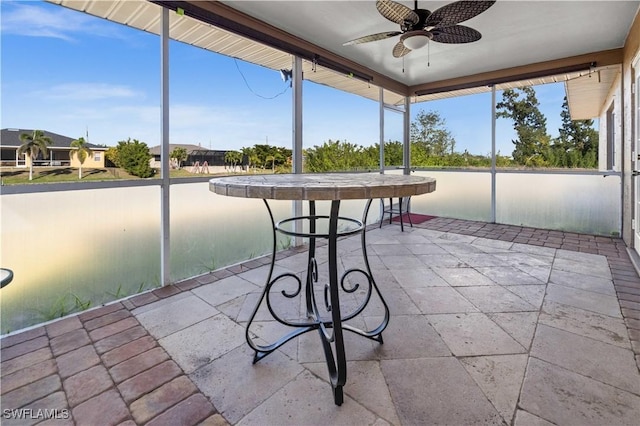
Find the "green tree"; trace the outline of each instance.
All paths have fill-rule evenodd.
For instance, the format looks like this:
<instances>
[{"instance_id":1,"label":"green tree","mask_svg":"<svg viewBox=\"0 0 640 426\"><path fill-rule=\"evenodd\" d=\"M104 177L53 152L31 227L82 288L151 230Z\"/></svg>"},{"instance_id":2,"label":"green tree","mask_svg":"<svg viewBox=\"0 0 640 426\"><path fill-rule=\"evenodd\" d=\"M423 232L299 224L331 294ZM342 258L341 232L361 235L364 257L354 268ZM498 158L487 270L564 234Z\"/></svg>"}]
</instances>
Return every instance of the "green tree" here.
<instances>
[{"instance_id":1,"label":"green tree","mask_svg":"<svg viewBox=\"0 0 640 426\"><path fill-rule=\"evenodd\" d=\"M109 147L105 152L105 165L108 167L120 167L119 162L118 154L118 150L117 147Z\"/></svg>"},{"instance_id":2,"label":"green tree","mask_svg":"<svg viewBox=\"0 0 640 426\"><path fill-rule=\"evenodd\" d=\"M384 148L385 166L399 166L403 165L403 143L398 141L393 141L389 140L384 144ZM379 164L379 155L376 163ZM379 147L378 149L378 154L379 154Z\"/></svg>"},{"instance_id":3,"label":"green tree","mask_svg":"<svg viewBox=\"0 0 640 426\"><path fill-rule=\"evenodd\" d=\"M71 147L76 148L69 153L71 157L77 156L78 160L80 163L78 178L79 180L82 179L82 168L83 164L88 156L93 155L93 151L88 147L87 143L83 137L81 137L72 141L70 145Z\"/></svg>"},{"instance_id":4,"label":"green tree","mask_svg":"<svg viewBox=\"0 0 640 426\"><path fill-rule=\"evenodd\" d=\"M565 95L561 113L562 124L559 130L559 137L554 140L551 148L550 153L554 160L552 165L556 166L567 167L597 168L598 164L598 146L599 136L598 131L593 128L594 124L593 120L571 120L567 99Z\"/></svg>"},{"instance_id":5,"label":"green tree","mask_svg":"<svg viewBox=\"0 0 640 426\"><path fill-rule=\"evenodd\" d=\"M255 172L255 168L259 162L260 161L258 157L254 148L248 147L242 147L241 151L243 155L247 160L248 164L247 165L248 169L249 169L253 168Z\"/></svg>"},{"instance_id":6,"label":"green tree","mask_svg":"<svg viewBox=\"0 0 640 426\"><path fill-rule=\"evenodd\" d=\"M428 157L430 156L443 157L454 152L456 143L450 131L445 128L446 121L441 118L437 112L431 111L428 112L420 111L410 126L410 141L412 145L416 145L416 154L423 153Z\"/></svg>"},{"instance_id":7,"label":"green tree","mask_svg":"<svg viewBox=\"0 0 640 426\"><path fill-rule=\"evenodd\" d=\"M254 172L256 167L259 163L259 159L257 155L254 153L252 153L248 158L249 164L253 166Z\"/></svg>"},{"instance_id":8,"label":"green tree","mask_svg":"<svg viewBox=\"0 0 640 426\"><path fill-rule=\"evenodd\" d=\"M518 139L512 141L515 146L512 156L517 164L529 166L543 166L547 164L546 156L548 152L551 139L546 130L546 119L539 109L539 104L534 89L529 86L517 89L508 89L503 92L502 101L497 104L497 117L512 119Z\"/></svg>"},{"instance_id":9,"label":"green tree","mask_svg":"<svg viewBox=\"0 0 640 426\"><path fill-rule=\"evenodd\" d=\"M276 171L276 161L278 164L282 164L284 159L281 153L279 152L272 152L274 153L268 155L265 159L267 163L271 163L271 168L273 173L277 172Z\"/></svg>"},{"instance_id":10,"label":"green tree","mask_svg":"<svg viewBox=\"0 0 640 426\"><path fill-rule=\"evenodd\" d=\"M385 166L401 166L403 163L403 146L402 142L389 140L384 143L384 156ZM380 164L380 147L379 142L371 146L362 147L362 153L357 155L362 155L362 161L355 167L368 169L379 168Z\"/></svg>"},{"instance_id":11,"label":"green tree","mask_svg":"<svg viewBox=\"0 0 640 426\"><path fill-rule=\"evenodd\" d=\"M305 165L307 171L312 172L343 171L347 171L361 169L371 169L378 168L379 159L369 154L362 146L344 141L337 140L335 141L329 140L321 146L315 146L305 151L306 160Z\"/></svg>"},{"instance_id":12,"label":"green tree","mask_svg":"<svg viewBox=\"0 0 640 426\"><path fill-rule=\"evenodd\" d=\"M227 151L226 150L224 159L227 164L228 162L231 166L233 171L235 172L236 168L237 165L242 162L243 156L242 152L236 151Z\"/></svg>"},{"instance_id":13,"label":"green tree","mask_svg":"<svg viewBox=\"0 0 640 426\"><path fill-rule=\"evenodd\" d=\"M40 130L33 130L32 134L23 133L19 136L22 143L18 149L18 154L26 154L30 156L29 180L33 180L33 168L34 162L41 152L44 158L48 157L47 147L53 143L50 137L45 136L44 132Z\"/></svg>"},{"instance_id":14,"label":"green tree","mask_svg":"<svg viewBox=\"0 0 640 426\"><path fill-rule=\"evenodd\" d=\"M267 164L270 163L271 163L271 168L273 172L275 169L275 165L276 155L270 154L266 156L265 161ZM264 165L266 166L266 164Z\"/></svg>"},{"instance_id":15,"label":"green tree","mask_svg":"<svg viewBox=\"0 0 640 426\"><path fill-rule=\"evenodd\" d=\"M257 144L252 148L255 161L256 157L258 161L253 164L260 164L264 170L269 164L274 170L276 166L284 165L287 160L292 157L292 150L282 147L278 147L265 144Z\"/></svg>"},{"instance_id":16,"label":"green tree","mask_svg":"<svg viewBox=\"0 0 640 426\"><path fill-rule=\"evenodd\" d=\"M132 142L130 138L126 141L119 141L117 146L118 156L118 166L121 167L131 174L143 178L147 178L154 175L154 171L149 164L152 157L146 144L135 139Z\"/></svg>"},{"instance_id":17,"label":"green tree","mask_svg":"<svg viewBox=\"0 0 640 426\"><path fill-rule=\"evenodd\" d=\"M275 166L274 173L290 173L292 170L292 150L282 147L276 147L277 155L276 153L274 161L272 164L273 168Z\"/></svg>"},{"instance_id":18,"label":"green tree","mask_svg":"<svg viewBox=\"0 0 640 426\"><path fill-rule=\"evenodd\" d=\"M256 157L258 161L256 164L260 164L263 169L264 169L267 162L267 156L271 155L273 149L270 145L264 144L256 144L253 148Z\"/></svg>"},{"instance_id":19,"label":"green tree","mask_svg":"<svg viewBox=\"0 0 640 426\"><path fill-rule=\"evenodd\" d=\"M170 158L176 161L176 166L179 170L181 168L182 162L186 160L188 156L187 150L185 148L181 147L176 147L171 151L170 156Z\"/></svg>"}]
</instances>

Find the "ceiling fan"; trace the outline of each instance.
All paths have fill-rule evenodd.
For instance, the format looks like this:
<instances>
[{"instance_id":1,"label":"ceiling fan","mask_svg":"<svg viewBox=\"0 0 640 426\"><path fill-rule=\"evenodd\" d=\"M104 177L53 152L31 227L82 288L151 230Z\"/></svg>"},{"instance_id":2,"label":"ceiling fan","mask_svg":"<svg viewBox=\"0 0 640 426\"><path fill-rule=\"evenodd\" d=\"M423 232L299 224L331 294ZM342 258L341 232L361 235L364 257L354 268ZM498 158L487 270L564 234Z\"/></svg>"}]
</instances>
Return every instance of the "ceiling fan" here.
<instances>
[{"instance_id":1,"label":"ceiling fan","mask_svg":"<svg viewBox=\"0 0 640 426\"><path fill-rule=\"evenodd\" d=\"M400 25L400 31L388 31L364 36L344 43L345 46L382 40L401 35L400 40L394 47L392 52L394 57L399 58L404 56L410 52L425 46L430 40L436 42L454 44L474 42L481 38L481 33L472 28L457 24L474 17L485 11L494 4L496 0L484 1L457 1L444 6L432 12L428 10L418 8L418 1L416 0L414 10L391 0L376 0L376 7L381 15L391 21Z\"/></svg>"}]
</instances>

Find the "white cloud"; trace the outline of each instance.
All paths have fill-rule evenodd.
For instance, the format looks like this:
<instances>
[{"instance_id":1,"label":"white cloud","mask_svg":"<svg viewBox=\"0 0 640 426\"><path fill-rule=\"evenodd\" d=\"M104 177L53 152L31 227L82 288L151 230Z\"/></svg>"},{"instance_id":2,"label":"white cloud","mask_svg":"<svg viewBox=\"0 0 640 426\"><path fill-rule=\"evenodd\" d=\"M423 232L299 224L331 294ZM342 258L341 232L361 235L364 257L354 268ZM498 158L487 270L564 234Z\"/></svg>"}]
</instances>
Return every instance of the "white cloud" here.
<instances>
[{"instance_id":1,"label":"white cloud","mask_svg":"<svg viewBox=\"0 0 640 426\"><path fill-rule=\"evenodd\" d=\"M32 102L32 97L21 98L12 103L12 107L2 109L2 120L6 127L37 128L72 137L84 136L88 128L90 143L113 145L128 138L137 139L153 146L160 144L161 116L160 103L137 96L133 97L126 87L98 85L102 90L86 88L85 93L105 93L109 94L118 93L126 97L83 102L71 99L49 99L45 102ZM260 113L245 106L227 106L182 102L170 104L170 139L172 143L185 143L198 144L215 149L238 149L260 143L264 143L267 136L270 144L280 146L291 146L291 117L287 114L278 114L266 121L255 119ZM57 88L51 92L59 96L83 90L83 85L62 85L67 91Z\"/></svg>"},{"instance_id":2,"label":"white cloud","mask_svg":"<svg viewBox=\"0 0 640 426\"><path fill-rule=\"evenodd\" d=\"M36 37L56 38L68 41L74 41L81 38L83 34L89 33L96 36L115 38L124 38L117 30L115 26L106 24L88 15L58 6L33 3L3 1L2 9L1 32L7 34Z\"/></svg>"},{"instance_id":3,"label":"white cloud","mask_svg":"<svg viewBox=\"0 0 640 426\"><path fill-rule=\"evenodd\" d=\"M143 94L123 85L116 85L105 83L65 83L48 88L46 91L39 91L34 94L40 97L53 100L93 101L106 99L121 98L130 98L143 97Z\"/></svg>"}]
</instances>

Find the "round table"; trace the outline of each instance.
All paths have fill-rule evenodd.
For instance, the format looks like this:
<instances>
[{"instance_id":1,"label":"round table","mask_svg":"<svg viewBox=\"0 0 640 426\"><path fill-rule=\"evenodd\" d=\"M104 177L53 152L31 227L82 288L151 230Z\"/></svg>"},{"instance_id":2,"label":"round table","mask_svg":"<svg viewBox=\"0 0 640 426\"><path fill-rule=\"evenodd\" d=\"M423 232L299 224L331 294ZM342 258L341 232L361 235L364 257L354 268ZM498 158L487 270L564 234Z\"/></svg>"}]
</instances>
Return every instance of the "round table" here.
<instances>
[{"instance_id":1,"label":"round table","mask_svg":"<svg viewBox=\"0 0 640 426\"><path fill-rule=\"evenodd\" d=\"M407 197L420 195L435 191L437 182L433 178L407 175L359 174L293 174L247 175L210 179L210 191L225 196L262 199L270 216L273 232L273 245L270 268L263 291L254 309L246 328L245 336L248 344L255 352L253 364L295 337L313 330L318 330L327 362L335 403L340 406L343 401L343 387L346 382L347 368L343 334L345 330L382 343L382 333L389 321L389 309L374 279L368 260L365 235L367 216L373 199ZM273 277L276 260L276 236L278 232L292 236L309 238L305 283L295 274L288 272ZM275 341L265 345L256 343L249 330L255 319L259 309L263 304L267 307L271 317L292 330ZM339 237L361 233L361 246L365 268L353 268L345 270L338 278L337 244ZM309 202L309 215L287 218L276 223L267 200L301 200ZM367 307L373 295L377 295L384 311L382 322L369 330L362 330L344 322L356 317ZM273 298L277 296L292 299L302 295L303 291L307 318L291 318L277 312ZM328 282L319 293L322 305L317 302L318 263L316 257L316 239L326 239L328 246ZM356 199L367 200L361 220L339 215L340 201ZM347 312L341 312L340 295L355 294L359 289L364 298ZM317 215L315 201L326 200L331 202L330 213L326 215ZM296 281L296 288L272 293L273 287L283 280ZM365 278L364 283L351 284L347 277L359 274ZM304 225L307 230L302 232L297 225Z\"/></svg>"}]
</instances>

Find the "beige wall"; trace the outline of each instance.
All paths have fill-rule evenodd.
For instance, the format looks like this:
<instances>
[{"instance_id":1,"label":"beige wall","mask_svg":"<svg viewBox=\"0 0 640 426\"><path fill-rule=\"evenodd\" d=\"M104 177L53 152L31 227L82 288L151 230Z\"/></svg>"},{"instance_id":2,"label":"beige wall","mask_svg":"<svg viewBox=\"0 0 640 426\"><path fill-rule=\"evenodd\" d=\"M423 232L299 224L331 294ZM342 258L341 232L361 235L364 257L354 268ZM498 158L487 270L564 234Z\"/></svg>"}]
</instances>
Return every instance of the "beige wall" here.
<instances>
[{"instance_id":1,"label":"beige wall","mask_svg":"<svg viewBox=\"0 0 640 426\"><path fill-rule=\"evenodd\" d=\"M87 157L82 165L83 168L105 168L105 151L94 151L92 155L88 155ZM80 167L80 163L76 155L72 155L71 158L71 167Z\"/></svg>"},{"instance_id":2,"label":"beige wall","mask_svg":"<svg viewBox=\"0 0 640 426\"><path fill-rule=\"evenodd\" d=\"M634 115L635 107L635 96L632 92L632 87L635 77L634 71L632 62L640 51L640 14L637 14L625 43L623 50L622 87L622 113L623 117L622 128L622 146L623 156L622 160L623 186L623 206L622 237L628 246L633 246L633 232L631 224L634 217L633 192L638 179L632 177L632 172L635 166L633 159L633 154L637 154L639 150L635 142L635 119Z\"/></svg>"},{"instance_id":3,"label":"beige wall","mask_svg":"<svg viewBox=\"0 0 640 426\"><path fill-rule=\"evenodd\" d=\"M94 154L87 156L82 167L85 168L105 168L105 152L101 150L102 151L94 151ZM80 163L76 156L71 157L70 164L65 164L67 160L59 160L57 156L55 161L63 161L63 166L78 167L80 166ZM20 160L25 159L22 165L29 167L31 163L31 157L27 155L25 156L20 156ZM45 161L51 159L50 155Z\"/></svg>"},{"instance_id":4,"label":"beige wall","mask_svg":"<svg viewBox=\"0 0 640 426\"><path fill-rule=\"evenodd\" d=\"M601 107L599 118L599 150L598 154L599 164L598 169L601 171L607 171L608 140L607 115L608 110L613 106L613 110L615 115L614 126L615 141L614 142L615 157L613 170L619 172L622 170L623 146L623 128L622 97L621 84L622 75L618 74L605 101Z\"/></svg>"},{"instance_id":5,"label":"beige wall","mask_svg":"<svg viewBox=\"0 0 640 426\"><path fill-rule=\"evenodd\" d=\"M632 222L635 214L633 202L634 198L635 185L640 184L637 178L633 178L632 173L636 165L633 157L640 154L640 146L636 143L637 139L635 125L635 95L631 87L640 69L634 70L633 62L640 54L640 13L635 18L623 48L623 57L622 72L615 81L604 103L601 107L599 118L599 170L605 170L607 162L607 112L613 104L615 116L615 165L614 170L622 173L622 237L626 244L631 247L634 241L633 236Z\"/></svg>"}]
</instances>

